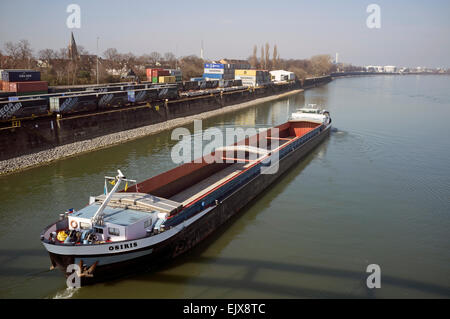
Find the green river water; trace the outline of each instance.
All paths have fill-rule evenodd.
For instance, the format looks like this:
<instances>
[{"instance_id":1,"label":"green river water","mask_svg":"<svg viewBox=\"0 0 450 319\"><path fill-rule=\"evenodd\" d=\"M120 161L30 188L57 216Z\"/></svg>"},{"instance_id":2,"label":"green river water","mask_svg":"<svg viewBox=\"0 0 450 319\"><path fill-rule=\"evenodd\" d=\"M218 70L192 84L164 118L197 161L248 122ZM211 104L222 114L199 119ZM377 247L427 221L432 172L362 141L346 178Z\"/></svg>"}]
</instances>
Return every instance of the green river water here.
<instances>
[{"instance_id":1,"label":"green river water","mask_svg":"<svg viewBox=\"0 0 450 319\"><path fill-rule=\"evenodd\" d=\"M74 290L66 289L65 279L59 271L49 271L50 261L39 239L40 230L58 218L58 214L69 208L79 209L87 204L89 196L102 194L105 175L110 176L119 168L130 178L142 180L177 166L170 160L171 149L177 142L171 140L171 131L162 133L0 178L0 298L393 298L450 298L450 124L450 76L377 76L341 79L297 95L211 118L203 122L203 127L268 127L283 123L296 108L309 102L325 106L331 113L334 129L329 138L209 239L189 253L157 270ZM372 263L381 267L381 289L371 289L366 287L367 267Z\"/></svg>"}]
</instances>

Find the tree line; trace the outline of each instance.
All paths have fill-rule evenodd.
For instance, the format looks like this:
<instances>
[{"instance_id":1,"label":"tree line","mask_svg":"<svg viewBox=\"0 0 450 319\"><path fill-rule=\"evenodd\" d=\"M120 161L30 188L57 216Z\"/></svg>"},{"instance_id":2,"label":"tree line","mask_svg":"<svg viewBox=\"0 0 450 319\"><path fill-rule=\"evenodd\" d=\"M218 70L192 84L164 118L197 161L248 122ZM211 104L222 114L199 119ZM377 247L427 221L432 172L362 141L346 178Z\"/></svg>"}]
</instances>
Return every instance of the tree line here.
<instances>
[{"instance_id":1,"label":"tree line","mask_svg":"<svg viewBox=\"0 0 450 319\"><path fill-rule=\"evenodd\" d=\"M41 71L41 79L49 82L50 85L93 84L97 82L97 56L88 52L83 46L77 45L78 59L70 60L68 48L54 49L44 49L35 53L28 40L21 40L16 43L6 42L0 52L0 69L35 69ZM178 58L171 52L163 54L155 52L138 56L132 53L120 53L116 48L107 48L98 59L99 83L119 82L125 77L130 69L142 79L146 78L146 67L177 68L182 69L185 80L202 74L204 61L195 55Z\"/></svg>"},{"instance_id":2,"label":"tree line","mask_svg":"<svg viewBox=\"0 0 450 319\"><path fill-rule=\"evenodd\" d=\"M254 68L268 70L285 70L294 72L299 79L304 79L310 76L322 76L336 71L336 66L332 63L332 59L330 55L318 55L314 56L309 59L281 59L276 43L271 50L269 42L260 46L260 54L258 59L258 46L254 44L253 53L248 59L250 65ZM272 51L272 57L270 54Z\"/></svg>"},{"instance_id":3,"label":"tree line","mask_svg":"<svg viewBox=\"0 0 450 319\"><path fill-rule=\"evenodd\" d=\"M55 49L42 49L35 54L28 40L21 40L16 43L6 42L0 52L0 69L35 69L40 70L42 80L48 81L50 85L94 84L97 80L97 56L88 52L83 46L77 46L77 51L79 58L74 61L69 59L68 48ZM193 77L202 76L205 61L194 55L177 58L171 51L163 54L155 52L138 56L132 53L120 53L116 48L107 48L98 59L99 83L117 82L122 80L130 69L143 80L146 76L145 71L146 67L179 68L183 73L183 80L188 80ZM335 71L335 67L332 63L330 55L320 55L314 56L309 59L281 59L277 45L271 46L267 43L260 46L260 53L258 57L258 46L254 46L253 53L248 59L249 64L255 69L274 70L281 69L294 72L300 80L310 76L321 76Z\"/></svg>"}]
</instances>

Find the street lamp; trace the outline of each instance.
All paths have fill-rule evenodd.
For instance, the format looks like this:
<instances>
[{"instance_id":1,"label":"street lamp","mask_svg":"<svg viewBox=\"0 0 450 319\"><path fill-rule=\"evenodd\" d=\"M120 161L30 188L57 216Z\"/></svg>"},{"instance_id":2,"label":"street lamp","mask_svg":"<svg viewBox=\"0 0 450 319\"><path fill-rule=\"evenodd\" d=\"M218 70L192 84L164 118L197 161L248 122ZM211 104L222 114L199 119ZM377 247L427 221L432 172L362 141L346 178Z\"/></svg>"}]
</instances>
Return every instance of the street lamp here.
<instances>
[{"instance_id":1,"label":"street lamp","mask_svg":"<svg viewBox=\"0 0 450 319\"><path fill-rule=\"evenodd\" d=\"M99 37L97 37L97 72L96 70L97 78L97 84L99 84L99 57L98 53L99 47Z\"/></svg>"}]
</instances>

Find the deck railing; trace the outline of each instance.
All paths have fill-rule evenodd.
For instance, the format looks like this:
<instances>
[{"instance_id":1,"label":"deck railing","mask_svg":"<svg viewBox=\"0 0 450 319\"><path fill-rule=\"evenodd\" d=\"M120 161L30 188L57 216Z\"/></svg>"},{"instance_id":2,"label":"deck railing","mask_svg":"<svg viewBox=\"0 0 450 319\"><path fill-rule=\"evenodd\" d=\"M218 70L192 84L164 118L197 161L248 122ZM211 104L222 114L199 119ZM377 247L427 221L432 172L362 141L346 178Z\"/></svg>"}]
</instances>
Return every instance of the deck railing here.
<instances>
[{"instance_id":1,"label":"deck railing","mask_svg":"<svg viewBox=\"0 0 450 319\"><path fill-rule=\"evenodd\" d=\"M229 181L225 182L214 189L180 212L180 213L169 219L164 223L165 227L173 226L193 216L219 201L219 202L225 198L230 194L242 186L261 173L261 167L268 165L262 161L255 164L246 170L234 177ZM283 158L320 133L323 129L323 125L321 125L299 138L297 138L288 143L284 144L279 151L279 161Z\"/></svg>"}]
</instances>

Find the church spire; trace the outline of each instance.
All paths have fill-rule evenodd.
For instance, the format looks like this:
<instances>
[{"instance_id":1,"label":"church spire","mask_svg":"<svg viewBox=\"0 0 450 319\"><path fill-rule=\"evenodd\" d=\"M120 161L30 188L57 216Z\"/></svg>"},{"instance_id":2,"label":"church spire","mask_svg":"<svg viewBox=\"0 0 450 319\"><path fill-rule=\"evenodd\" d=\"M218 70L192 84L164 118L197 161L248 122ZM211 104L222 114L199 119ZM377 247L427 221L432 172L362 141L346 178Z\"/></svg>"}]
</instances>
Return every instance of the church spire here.
<instances>
[{"instance_id":1,"label":"church spire","mask_svg":"<svg viewBox=\"0 0 450 319\"><path fill-rule=\"evenodd\" d=\"M71 34L71 38L68 49L68 58L73 61L79 59L79 56L76 43L74 38L73 31Z\"/></svg>"}]
</instances>

